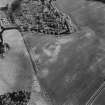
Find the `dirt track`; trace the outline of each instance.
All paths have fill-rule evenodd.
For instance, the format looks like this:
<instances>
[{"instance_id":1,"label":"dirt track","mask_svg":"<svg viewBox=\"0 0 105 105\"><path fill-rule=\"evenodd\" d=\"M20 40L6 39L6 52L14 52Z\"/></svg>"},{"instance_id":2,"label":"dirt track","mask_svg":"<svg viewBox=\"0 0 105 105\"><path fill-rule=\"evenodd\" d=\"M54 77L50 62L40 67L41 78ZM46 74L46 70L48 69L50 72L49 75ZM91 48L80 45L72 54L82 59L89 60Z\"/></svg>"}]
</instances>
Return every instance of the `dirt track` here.
<instances>
[{"instance_id":1,"label":"dirt track","mask_svg":"<svg viewBox=\"0 0 105 105\"><path fill-rule=\"evenodd\" d=\"M34 72L32 65L30 61L30 59L27 51L22 37L19 31L15 30L10 30L5 32L4 31L3 37L4 35L4 41L10 45L10 50L5 54L5 58L3 59L0 58L0 95L5 94L3 93L11 92L19 90L23 90L32 91L31 99L29 103L29 105L47 105L47 104L40 94L39 95L40 90L41 92L39 84L35 75Z\"/></svg>"},{"instance_id":2,"label":"dirt track","mask_svg":"<svg viewBox=\"0 0 105 105\"><path fill-rule=\"evenodd\" d=\"M69 14L69 12L73 16L75 21L80 25L82 26L86 26L92 29L100 39L104 37L104 26L105 17L103 13L104 13L104 7L103 5L99 3L97 7L97 3L93 3L93 4L90 3L86 5L84 4L84 0L67 0L58 0L59 8L65 12L65 13ZM8 88L10 92L10 87L12 87L12 89L16 89L21 87L22 89L25 88L32 88L30 86L31 82L32 84L30 76L32 76L32 75L29 70L21 69L19 67L25 68L24 67L29 63L27 63L27 59L23 55L19 55L16 53L16 55L14 54L15 50L17 52L20 51L19 54L21 51L25 53L26 51L23 50L25 46L24 45L21 40L20 34L19 37L14 37L14 35L13 33L11 37L10 37L7 35L5 39L9 41L14 48L15 49L9 52L9 57L7 56L5 61L4 59L4 62L8 62L9 60L9 63L4 63L8 65L4 66L2 67L4 67L1 73L2 75L4 72L4 76L7 81L7 79L10 81L8 81L10 85L6 88L2 88L6 90L1 90L1 92L7 90L7 89ZM11 70L11 74L9 70L8 69L8 73L7 73L7 69L8 68L4 69L6 67L11 67L15 69L16 68L19 68L19 71L17 69L14 71L15 70ZM7 82L1 81L2 87L6 87L5 83ZM57 81L56 84L58 87L59 88L58 83ZM20 63L18 64L17 62L15 65L15 61L18 62ZM49 85L52 86L51 89L53 86L53 84ZM59 93L61 93L60 89L59 89ZM19 43L18 44L15 42L18 42L19 40ZM32 42L36 43L39 41L34 42L34 41ZM8 75L6 74L10 75L11 76L6 76ZM37 36L35 39L37 40ZM88 55L87 52L85 53ZM56 94L58 91L57 89ZM84 41L83 45L85 43ZM14 51L13 52L13 53L10 52ZM84 59L86 57L85 55ZM11 56L12 60L10 58ZM2 63L4 64L2 61L1 65ZM81 1L81 5L80 2L80 1ZM104 38L103 41L104 43ZM81 52L83 51L82 49ZM25 85L22 84L24 83ZM55 86L54 89L56 88ZM18 47L16 46L18 45ZM85 50L87 51L87 49ZM26 62L24 62L25 60ZM29 65L28 67L30 67ZM24 73L25 71L25 75ZM38 96L37 98L39 98ZM84 7L85 6L87 7ZM82 8L79 8L80 7ZM89 52L90 54L90 51ZM20 61L22 62L19 62ZM24 65L21 65L22 64ZM18 75L20 76L17 76ZM93 79L93 76L92 77ZM10 77L12 78L9 78ZM85 84L85 81L84 82ZM59 83L60 85L60 82ZM68 94L68 91L67 92ZM62 100L62 97L61 98Z\"/></svg>"}]
</instances>

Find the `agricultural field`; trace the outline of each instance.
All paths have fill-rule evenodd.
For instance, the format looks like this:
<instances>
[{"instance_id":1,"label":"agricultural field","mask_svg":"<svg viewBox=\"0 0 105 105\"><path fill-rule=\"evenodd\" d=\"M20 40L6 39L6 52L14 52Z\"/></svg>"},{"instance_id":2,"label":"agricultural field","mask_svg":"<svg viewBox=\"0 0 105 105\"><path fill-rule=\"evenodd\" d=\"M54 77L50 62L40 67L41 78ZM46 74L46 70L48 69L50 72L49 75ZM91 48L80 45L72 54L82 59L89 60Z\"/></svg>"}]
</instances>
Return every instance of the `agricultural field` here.
<instances>
[{"instance_id":1,"label":"agricultural field","mask_svg":"<svg viewBox=\"0 0 105 105\"><path fill-rule=\"evenodd\" d=\"M0 94L16 91L19 89L22 90L27 90L29 93L26 92L30 98L30 100L28 96L28 105L104 105L105 103L104 99L105 95L105 82L104 84L105 78L105 4L99 1L91 0L58 0L54 1L54 5L57 10L61 15L56 16L56 12L52 12L46 11L49 13L43 13L43 7L39 2L32 0L23 0L19 8L14 10L12 15L7 15L11 12L6 12L5 11L6 15L0 12L0 18L8 18L4 21L9 21L8 25L4 25L4 27L19 26L14 30L9 30L3 33L4 41L10 45L10 49L3 59L0 58L0 83L1 87L0 90ZM67 28L63 22L62 17L64 17L64 21L67 17L68 15L68 25L72 25L74 27L69 29L76 29L75 31L67 33L65 31ZM4 0L4 2L0 2L1 7L9 3ZM12 23L10 20L9 16L12 16ZM55 28L54 24L59 25ZM38 18L40 20L38 24L37 22ZM8 4L11 5L13 0ZM48 16L45 20L43 19ZM64 32L61 34L59 33Z\"/></svg>"}]
</instances>

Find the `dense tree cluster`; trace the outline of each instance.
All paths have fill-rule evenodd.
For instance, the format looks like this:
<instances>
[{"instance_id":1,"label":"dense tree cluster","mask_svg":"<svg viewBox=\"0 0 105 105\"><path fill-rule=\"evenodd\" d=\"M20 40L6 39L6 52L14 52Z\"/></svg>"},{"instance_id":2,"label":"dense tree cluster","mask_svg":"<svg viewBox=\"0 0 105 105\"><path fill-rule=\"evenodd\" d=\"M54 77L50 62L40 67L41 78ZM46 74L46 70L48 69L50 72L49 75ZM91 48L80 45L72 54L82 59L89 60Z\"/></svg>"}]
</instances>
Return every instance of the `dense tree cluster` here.
<instances>
[{"instance_id":1,"label":"dense tree cluster","mask_svg":"<svg viewBox=\"0 0 105 105\"><path fill-rule=\"evenodd\" d=\"M20 91L13 92L9 92L3 95L0 95L0 105L27 105L27 102L28 104L30 97L30 93L32 93L24 90L20 90Z\"/></svg>"},{"instance_id":2,"label":"dense tree cluster","mask_svg":"<svg viewBox=\"0 0 105 105\"><path fill-rule=\"evenodd\" d=\"M21 3L19 8L14 10L16 11L12 13L14 14L12 14L15 22L18 26L20 26L22 31L32 31L39 32L47 34L53 34L57 35L65 33L72 33L76 31L76 27L75 26L72 22L70 17L66 15L57 9L56 8L53 4L46 0L45 4L44 5L41 1L37 0L23 0Z\"/></svg>"}]
</instances>

